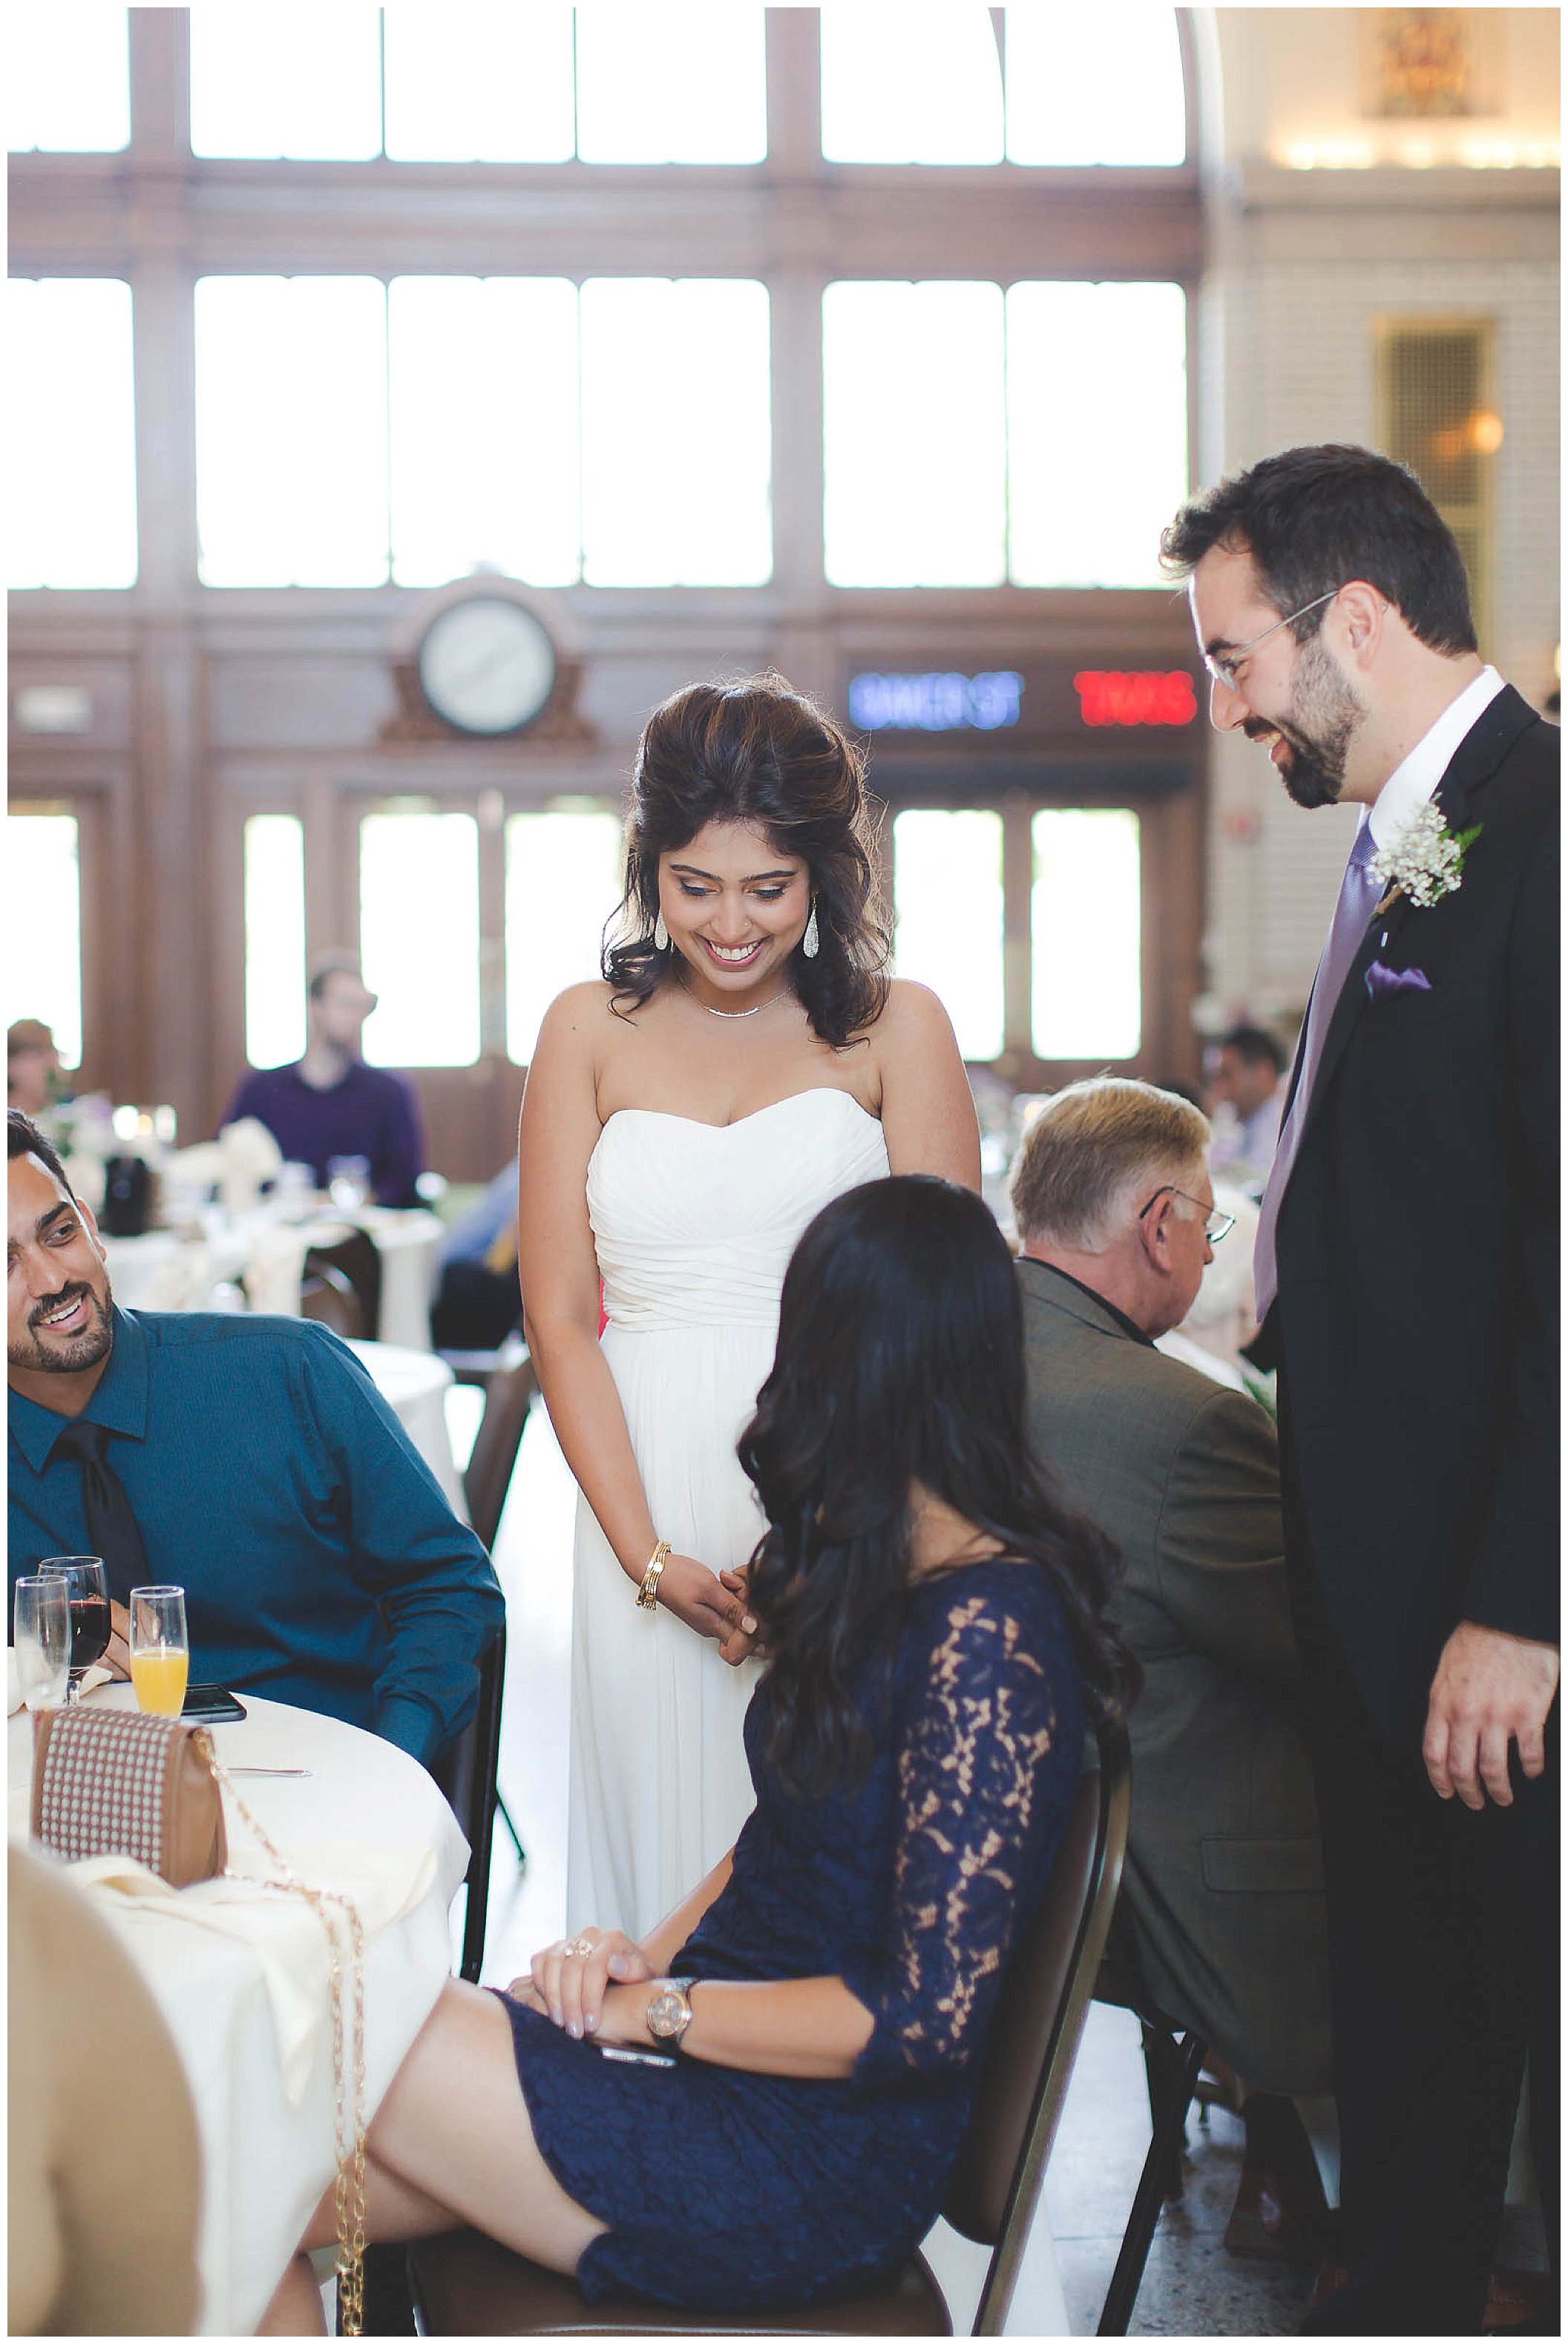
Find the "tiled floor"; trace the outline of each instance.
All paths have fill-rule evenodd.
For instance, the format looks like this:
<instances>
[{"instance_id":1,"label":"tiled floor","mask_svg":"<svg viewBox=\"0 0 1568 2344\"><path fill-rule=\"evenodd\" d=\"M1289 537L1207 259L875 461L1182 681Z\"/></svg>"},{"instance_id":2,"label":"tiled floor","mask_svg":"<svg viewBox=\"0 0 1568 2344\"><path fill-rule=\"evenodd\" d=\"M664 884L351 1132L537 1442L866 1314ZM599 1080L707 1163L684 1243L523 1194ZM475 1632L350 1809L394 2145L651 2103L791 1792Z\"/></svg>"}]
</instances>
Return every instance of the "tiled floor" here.
<instances>
[{"instance_id":1,"label":"tiled floor","mask_svg":"<svg viewBox=\"0 0 1568 2344\"><path fill-rule=\"evenodd\" d=\"M563 1916L572 1486L543 1416L536 1409L525 1438L495 1556L509 1601L509 1668L501 1773L502 1791L529 1854L521 1876L503 1831L498 1831L484 1978L499 1985L525 1968L531 1951L561 1933ZM1032 2242L1008 2333L1093 2335L1148 2141L1148 2107L1136 2022L1124 2011L1093 2007L1046 2187L1050 2231ZM1190 2153L1183 2198L1164 2210L1131 2332L1186 2336L1272 2336L1296 2332L1309 2280L1286 2268L1230 2256L1219 2242L1240 2171L1240 2126L1218 2111L1207 2129L1189 2124ZM960 2333L966 2328L984 2257L949 2234L932 2248Z\"/></svg>"}]
</instances>

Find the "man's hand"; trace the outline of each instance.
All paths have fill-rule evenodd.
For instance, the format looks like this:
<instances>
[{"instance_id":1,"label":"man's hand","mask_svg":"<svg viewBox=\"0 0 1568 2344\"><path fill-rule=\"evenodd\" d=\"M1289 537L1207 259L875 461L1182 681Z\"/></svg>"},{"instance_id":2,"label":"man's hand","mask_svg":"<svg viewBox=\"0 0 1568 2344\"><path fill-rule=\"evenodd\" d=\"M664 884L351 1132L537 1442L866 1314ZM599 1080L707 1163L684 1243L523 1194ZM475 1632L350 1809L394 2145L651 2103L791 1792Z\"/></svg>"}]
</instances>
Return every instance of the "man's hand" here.
<instances>
[{"instance_id":1,"label":"man's hand","mask_svg":"<svg viewBox=\"0 0 1568 2344\"><path fill-rule=\"evenodd\" d=\"M111 1601L111 1635L109 1643L102 1656L102 1662L110 1668L118 1678L128 1678L130 1673L128 1643L129 1620L127 1608L115 1601Z\"/></svg>"},{"instance_id":2,"label":"man's hand","mask_svg":"<svg viewBox=\"0 0 1568 2344\"><path fill-rule=\"evenodd\" d=\"M1462 1620L1443 1647L1432 1682L1421 1753L1430 1778L1441 1798L1457 1796L1470 1809L1480 1812L1489 1795L1500 1806L1511 1805L1513 1795L1508 1773L1510 1742L1517 1741L1522 1769L1527 1777L1539 1777L1545 1764L1543 1729L1560 1678L1559 1648Z\"/></svg>"}]
</instances>

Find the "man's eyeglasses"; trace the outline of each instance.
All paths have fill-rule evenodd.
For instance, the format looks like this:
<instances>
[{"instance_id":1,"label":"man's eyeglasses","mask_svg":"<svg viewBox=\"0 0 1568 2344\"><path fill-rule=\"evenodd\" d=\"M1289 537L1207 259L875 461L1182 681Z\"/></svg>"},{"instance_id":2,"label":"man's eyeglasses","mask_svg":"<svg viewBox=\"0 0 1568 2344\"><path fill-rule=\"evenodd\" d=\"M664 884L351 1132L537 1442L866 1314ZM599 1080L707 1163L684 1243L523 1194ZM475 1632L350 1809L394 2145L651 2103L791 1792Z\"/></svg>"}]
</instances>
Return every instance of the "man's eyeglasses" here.
<instances>
[{"instance_id":1,"label":"man's eyeglasses","mask_svg":"<svg viewBox=\"0 0 1568 2344\"><path fill-rule=\"evenodd\" d=\"M1168 1184L1155 1191L1138 1215L1138 1221L1144 1219L1163 1196L1171 1195L1193 1204L1203 1216L1203 1234L1210 1246L1216 1245L1235 1227L1235 1216L1204 1206L1202 1201Z\"/></svg>"},{"instance_id":2,"label":"man's eyeglasses","mask_svg":"<svg viewBox=\"0 0 1568 2344\"><path fill-rule=\"evenodd\" d=\"M1204 663L1211 677L1229 691L1237 691L1241 663L1257 647L1276 632L1332 600L1343 589L1338 587L1276 621L1253 638L1224 653L1204 652Z\"/></svg>"}]
</instances>

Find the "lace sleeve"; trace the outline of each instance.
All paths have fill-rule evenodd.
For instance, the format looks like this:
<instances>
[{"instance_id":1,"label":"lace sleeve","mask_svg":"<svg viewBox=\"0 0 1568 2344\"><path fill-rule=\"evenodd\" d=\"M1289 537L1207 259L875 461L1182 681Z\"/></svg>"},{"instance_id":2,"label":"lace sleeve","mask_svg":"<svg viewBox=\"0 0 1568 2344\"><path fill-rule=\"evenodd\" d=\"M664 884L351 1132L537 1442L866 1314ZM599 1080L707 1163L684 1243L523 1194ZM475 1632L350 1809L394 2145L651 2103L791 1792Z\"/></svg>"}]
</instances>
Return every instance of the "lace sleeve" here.
<instances>
[{"instance_id":1,"label":"lace sleeve","mask_svg":"<svg viewBox=\"0 0 1568 2344\"><path fill-rule=\"evenodd\" d=\"M924 1679L900 1722L898 1841L891 1894L880 1945L844 1962L844 1980L875 2016L874 2033L855 2069L856 2082L909 2081L962 2066L981 2048L1017 1925L1032 1911L1057 1845L1083 1753L1083 1701L1076 1661L1054 1603L1012 1605L971 1591L956 1598L941 1619Z\"/></svg>"}]
</instances>

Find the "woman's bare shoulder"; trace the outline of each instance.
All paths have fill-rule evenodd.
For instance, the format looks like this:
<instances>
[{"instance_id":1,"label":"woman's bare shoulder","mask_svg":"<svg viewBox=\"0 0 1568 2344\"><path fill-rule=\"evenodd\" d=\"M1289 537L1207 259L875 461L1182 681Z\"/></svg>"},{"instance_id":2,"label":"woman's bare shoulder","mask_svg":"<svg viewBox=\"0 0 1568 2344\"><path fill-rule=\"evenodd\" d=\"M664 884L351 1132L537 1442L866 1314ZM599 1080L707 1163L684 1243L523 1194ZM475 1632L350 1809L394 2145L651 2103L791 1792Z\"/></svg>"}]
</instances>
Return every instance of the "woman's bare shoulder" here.
<instances>
[{"instance_id":1,"label":"woman's bare shoulder","mask_svg":"<svg viewBox=\"0 0 1568 2344\"><path fill-rule=\"evenodd\" d=\"M918 1048L938 1036L952 1036L951 1020L938 995L927 986L911 979L894 978L889 981L885 1006L868 1033L880 1046L899 1048Z\"/></svg>"}]
</instances>

